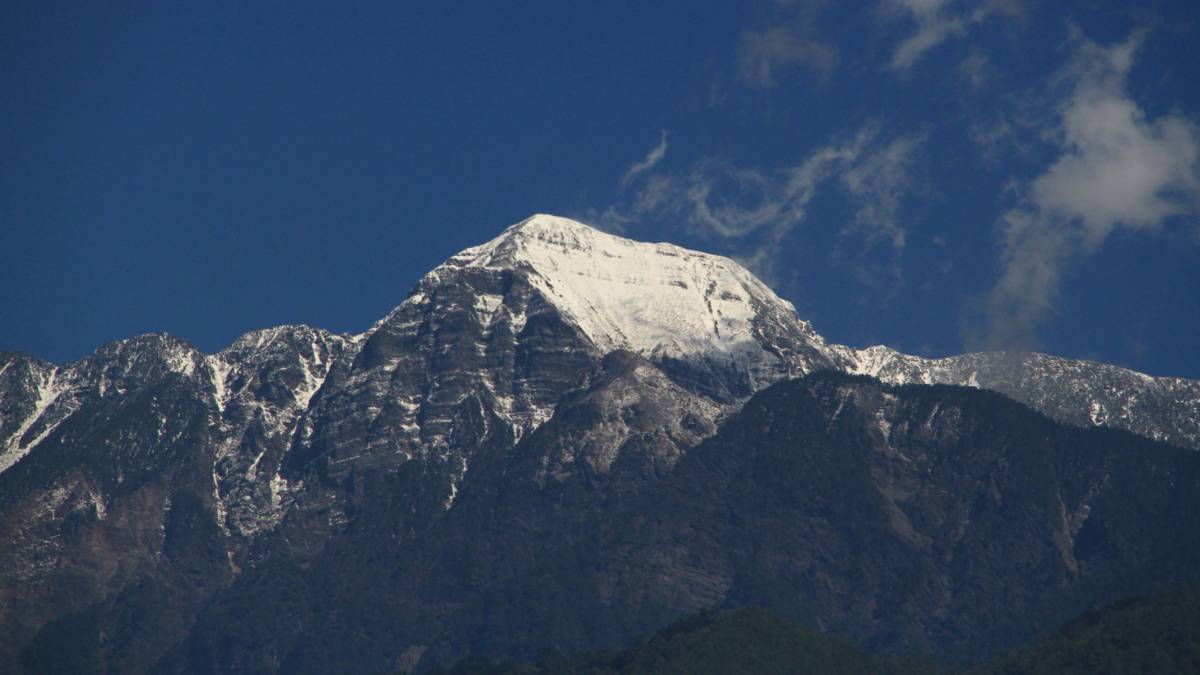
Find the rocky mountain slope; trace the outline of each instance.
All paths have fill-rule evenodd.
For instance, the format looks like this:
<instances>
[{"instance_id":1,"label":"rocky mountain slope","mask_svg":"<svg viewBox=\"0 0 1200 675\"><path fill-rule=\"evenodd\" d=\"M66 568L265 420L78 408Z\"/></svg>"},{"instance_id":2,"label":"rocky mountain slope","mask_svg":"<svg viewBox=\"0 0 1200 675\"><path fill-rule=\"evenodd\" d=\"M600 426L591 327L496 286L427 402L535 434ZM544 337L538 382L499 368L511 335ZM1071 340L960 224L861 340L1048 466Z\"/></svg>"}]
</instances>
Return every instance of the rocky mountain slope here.
<instances>
[{"instance_id":1,"label":"rocky mountain slope","mask_svg":"<svg viewBox=\"0 0 1200 675\"><path fill-rule=\"evenodd\" d=\"M576 447L581 420L637 419L648 400L626 398L625 385L648 363L632 356L609 360L599 388L559 412L513 448L483 447L449 511L408 496L423 484L419 475L396 478L357 514L355 528L334 539L307 569L280 555L242 575L206 607L186 642L161 664L171 672L287 671L329 673L352 663L356 670L385 671L455 662L467 654L536 658L550 645L568 653L620 646L701 608L759 605L877 653L934 655L953 664L984 658L1049 631L1094 605L1196 582L1200 534L1175 524L1200 504L1200 456L1122 432L1064 426L995 393L955 387L889 387L866 378L824 373L775 385L756 396L707 440L678 457L669 472L656 476L661 446L652 434L637 433L605 472L582 456L556 472L563 447Z\"/></svg>"},{"instance_id":2,"label":"rocky mountain slope","mask_svg":"<svg viewBox=\"0 0 1200 675\"><path fill-rule=\"evenodd\" d=\"M400 666L457 656L463 645L496 650L551 640L588 646L567 634L469 633L500 622L530 626L486 603L498 583L490 566L535 563L561 572L561 579L530 594L572 594L575 564L598 551L554 548L563 541L595 541L612 512L667 479L753 395L774 383L825 370L866 373L892 383L949 383L995 389L1069 424L1111 426L1193 449L1200 448L1200 383L1041 355L976 354L929 362L881 348L858 350L828 344L786 303L734 261L665 244L644 244L609 235L566 219L539 214L452 258L426 275L402 304L360 336L341 336L298 325L251 332L217 355L206 355L170 336L152 335L111 343L81 361L58 367L20 354L0 353L0 669L14 670L31 644L53 645L80 630L102 630L96 660L118 670L141 670L156 662L194 670L274 669L298 659L316 669L330 655L315 638L343 631L409 635L346 619L338 599L372 595L382 568L404 577L378 594L417 609L387 621L447 622L444 636L420 636L399 651L374 639L361 644L364 659ZM728 596L723 575L684 569L669 602L654 595L670 585L630 592L612 579L594 601L603 615L619 593L635 593L597 640L657 628L681 613ZM273 636L260 641L257 628L233 637L224 627L243 615L257 617ZM922 530L890 512L906 545L922 546ZM443 523L471 510L496 531ZM458 550L434 536L453 536L490 551ZM674 551L651 547L657 565L670 560ZM950 643L926 636L910 644L939 647ZM493 537L513 530L516 549ZM878 428L899 423L880 411ZM560 630L592 631L566 620ZM914 613L951 610L924 604Z\"/></svg>"}]
</instances>

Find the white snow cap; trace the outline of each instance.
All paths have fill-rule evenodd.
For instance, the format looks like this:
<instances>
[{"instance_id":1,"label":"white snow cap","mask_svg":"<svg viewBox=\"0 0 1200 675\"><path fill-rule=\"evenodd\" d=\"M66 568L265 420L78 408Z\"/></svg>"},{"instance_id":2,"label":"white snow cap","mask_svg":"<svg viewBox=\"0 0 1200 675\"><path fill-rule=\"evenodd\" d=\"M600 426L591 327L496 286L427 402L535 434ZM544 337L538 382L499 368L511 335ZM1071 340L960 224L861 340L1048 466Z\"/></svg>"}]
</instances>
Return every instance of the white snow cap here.
<instances>
[{"instance_id":1,"label":"white snow cap","mask_svg":"<svg viewBox=\"0 0 1200 675\"><path fill-rule=\"evenodd\" d=\"M752 328L757 303L774 305L794 316L794 308L745 269L728 258L692 251L667 243L643 243L608 234L571 219L539 213L505 230L500 236L483 245L464 250L446 262L446 266L521 269L528 271L530 281L565 314L603 351L622 348L649 355L677 356L697 353L736 359L762 350Z\"/></svg>"}]
</instances>

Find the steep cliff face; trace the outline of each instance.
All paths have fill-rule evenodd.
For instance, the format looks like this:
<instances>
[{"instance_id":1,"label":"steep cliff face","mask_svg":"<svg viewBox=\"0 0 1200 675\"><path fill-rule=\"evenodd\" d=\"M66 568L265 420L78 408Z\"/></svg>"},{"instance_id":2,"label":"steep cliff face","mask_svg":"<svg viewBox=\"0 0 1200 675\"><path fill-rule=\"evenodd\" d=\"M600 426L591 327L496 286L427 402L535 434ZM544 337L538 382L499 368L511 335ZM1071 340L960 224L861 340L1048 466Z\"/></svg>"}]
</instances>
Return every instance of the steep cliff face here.
<instances>
[{"instance_id":1,"label":"steep cliff face","mask_svg":"<svg viewBox=\"0 0 1200 675\"><path fill-rule=\"evenodd\" d=\"M288 509L295 490L281 475L281 465L291 449L301 421L335 363L357 352L356 340L303 326L287 326L250 332L223 351L205 360L216 416L217 445L213 450L213 482L218 524L237 541L239 549L260 533L274 529Z\"/></svg>"},{"instance_id":2,"label":"steep cliff face","mask_svg":"<svg viewBox=\"0 0 1200 675\"><path fill-rule=\"evenodd\" d=\"M734 538L705 496L714 447L741 458L781 421L741 428L743 445L704 443L753 396L772 384L829 369L869 374L891 383L950 383L998 390L1068 424L1118 427L1194 449L1200 447L1200 384L1041 355L980 354L930 361L879 348L856 350L826 343L787 303L733 261L669 245L632 242L555 216L537 215L437 266L394 311L359 336L337 335L300 325L253 331L212 356L168 335L149 335L108 344L86 359L59 367L20 354L0 353L0 669L16 668L21 656L94 629L108 637L95 643L95 662L136 670L165 657L173 667L218 670L332 664L331 634L386 666L449 657L468 649L533 649L546 644L590 646L653 629L682 612L715 603L768 597L745 584L772 576L730 556L765 550L763 541ZM892 391L860 392L799 416L815 429L838 429L849 410L867 421L846 452L871 454L870 482L838 488L879 495L885 545L927 550L972 519L931 494L914 496L927 467L902 443L933 443L972 432L944 416L932 440L922 437ZM835 606L848 597L809 590L814 614L825 624L890 645L951 645L922 623L910 637L881 637ZM349 606L372 607L398 627L378 630L409 647L400 655L344 613ZM1068 528L1044 531L1070 576L1082 569ZM248 616L273 630L244 626L227 655L194 660ZM539 612L588 597L592 610L547 623ZM953 607L926 600L905 609L909 618L958 614ZM832 543L851 522L831 521L803 535ZM797 499L811 499L839 478L827 475L822 484L796 483ZM819 473L783 456L778 475ZM851 568L813 569L821 579L853 579ZM1064 495L1065 522L1078 521L1080 505ZM955 495L980 488L970 481L939 486ZM662 520L685 513L708 514L701 523ZM935 516L908 513L918 502L942 509ZM800 549L772 552L782 570ZM649 543L623 543L622 532L643 533ZM294 620L265 615L281 606L296 612ZM944 541L938 555L966 562ZM945 578L929 594L955 595Z\"/></svg>"}]
</instances>

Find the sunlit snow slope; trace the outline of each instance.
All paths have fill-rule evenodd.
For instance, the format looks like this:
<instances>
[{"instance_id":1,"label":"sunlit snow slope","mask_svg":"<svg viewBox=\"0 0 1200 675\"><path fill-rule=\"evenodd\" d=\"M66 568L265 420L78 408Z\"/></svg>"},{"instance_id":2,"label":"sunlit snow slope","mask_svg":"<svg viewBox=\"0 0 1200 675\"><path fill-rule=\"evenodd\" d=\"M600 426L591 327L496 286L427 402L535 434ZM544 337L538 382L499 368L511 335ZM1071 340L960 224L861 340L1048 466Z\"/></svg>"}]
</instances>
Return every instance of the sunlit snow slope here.
<instances>
[{"instance_id":1,"label":"sunlit snow slope","mask_svg":"<svg viewBox=\"0 0 1200 675\"><path fill-rule=\"evenodd\" d=\"M790 305L743 268L727 258L692 251L670 244L646 244L611 235L565 218L539 214L505 231L501 236L481 246L468 249L450 259L453 265L490 268L513 267L528 269L534 285L580 326L597 347L605 351L622 348L647 354L684 355L703 352L733 358L761 350L754 335L755 302L766 303L792 310Z\"/></svg>"}]
</instances>

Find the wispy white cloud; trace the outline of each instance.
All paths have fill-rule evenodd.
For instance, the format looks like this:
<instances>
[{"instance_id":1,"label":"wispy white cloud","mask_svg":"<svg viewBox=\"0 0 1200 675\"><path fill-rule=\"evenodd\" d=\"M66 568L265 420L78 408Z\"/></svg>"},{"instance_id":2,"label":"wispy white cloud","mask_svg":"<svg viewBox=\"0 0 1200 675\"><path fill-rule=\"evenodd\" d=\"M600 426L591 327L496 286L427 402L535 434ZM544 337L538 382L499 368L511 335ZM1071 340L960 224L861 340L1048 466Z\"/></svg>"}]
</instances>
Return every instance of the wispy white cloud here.
<instances>
[{"instance_id":1,"label":"wispy white cloud","mask_svg":"<svg viewBox=\"0 0 1200 675\"><path fill-rule=\"evenodd\" d=\"M1021 15L1021 6L1017 0L985 0L974 2L956 2L952 0L883 0L882 8L887 15L901 17L911 21L915 27L915 31L899 43L893 51L888 67L895 71L907 71L928 52L950 39L966 35L972 27L981 24L991 16L1000 15L1013 17Z\"/></svg>"},{"instance_id":2,"label":"wispy white cloud","mask_svg":"<svg viewBox=\"0 0 1200 675\"><path fill-rule=\"evenodd\" d=\"M816 25L827 4L827 0L792 0L776 2L769 20L763 28L741 30L737 47L737 74L740 81L754 88L767 90L775 86L782 71L793 68L802 68L822 79L828 78L839 66L839 50Z\"/></svg>"},{"instance_id":3,"label":"wispy white cloud","mask_svg":"<svg viewBox=\"0 0 1200 675\"><path fill-rule=\"evenodd\" d=\"M1028 348L1036 346L1036 329L1054 309L1064 263L1093 253L1118 229L1154 231L1169 217L1200 212L1200 128L1192 121L1175 114L1150 119L1127 92L1125 83L1145 33L1138 32L1122 43L1106 48L1075 34L1076 52L1057 80L1066 91L1056 109L1057 123L1052 135L1059 156L1023 189L1021 203L1003 216L1000 228L1000 277L987 299L983 331L968 335L978 346L990 348Z\"/></svg>"},{"instance_id":4,"label":"wispy white cloud","mask_svg":"<svg viewBox=\"0 0 1200 675\"><path fill-rule=\"evenodd\" d=\"M631 165L622 177L619 187L623 190L638 176L656 166L665 156L668 148L667 139L667 132L663 129L658 143L655 147L651 149L643 159Z\"/></svg>"},{"instance_id":5,"label":"wispy white cloud","mask_svg":"<svg viewBox=\"0 0 1200 675\"><path fill-rule=\"evenodd\" d=\"M941 44L951 37L963 34L966 29L966 22L961 16L943 17L940 12L914 13L913 15L917 22L917 31L901 42L894 50L889 66L893 70L907 70L928 51Z\"/></svg>"},{"instance_id":6,"label":"wispy white cloud","mask_svg":"<svg viewBox=\"0 0 1200 675\"><path fill-rule=\"evenodd\" d=\"M984 160L993 163L997 162L1003 151L1013 146L1014 142L1012 126L1006 116L997 111L990 114L980 114L967 123L966 129L968 137L979 149Z\"/></svg>"},{"instance_id":7,"label":"wispy white cloud","mask_svg":"<svg viewBox=\"0 0 1200 675\"><path fill-rule=\"evenodd\" d=\"M886 278L895 279L899 274L899 255L905 246L906 232L899 220L898 211L909 186L914 153L925 139L918 137L884 138L877 126L867 126L851 136L813 151L799 163L776 171L765 171L711 159L700 161L682 173L648 173L620 204L585 214L585 218L609 230L621 231L638 222L676 222L701 237L723 241L723 248L734 251L737 258L765 279L773 278L782 242L803 226L818 226L809 222L809 205L822 190L836 189L850 201L854 216L839 228L840 245L833 255L853 269L864 283L880 278L869 268L859 250L884 245L891 253Z\"/></svg>"},{"instance_id":8,"label":"wispy white cloud","mask_svg":"<svg viewBox=\"0 0 1200 675\"><path fill-rule=\"evenodd\" d=\"M743 82L760 89L770 89L776 82L776 72L782 68L796 66L805 68L822 77L828 77L837 67L839 58L837 49L832 45L808 35L800 33L790 26L775 26L760 31L744 30L740 36L738 46L738 75Z\"/></svg>"},{"instance_id":9,"label":"wispy white cloud","mask_svg":"<svg viewBox=\"0 0 1200 675\"><path fill-rule=\"evenodd\" d=\"M973 51L970 55L963 59L957 68L957 72L960 78L964 80L975 90L981 89L986 80L989 67L989 59L979 51Z\"/></svg>"},{"instance_id":10,"label":"wispy white cloud","mask_svg":"<svg viewBox=\"0 0 1200 675\"><path fill-rule=\"evenodd\" d=\"M890 282L898 282L901 270L899 256L906 244L907 233L899 219L902 200L910 194L914 161L918 150L926 140L924 136L906 136L882 144L845 169L839 176L839 183L857 206L854 219L841 230L837 253L850 267L861 283L881 287ZM888 251L890 262L883 271L864 262L866 257L881 246Z\"/></svg>"}]
</instances>

